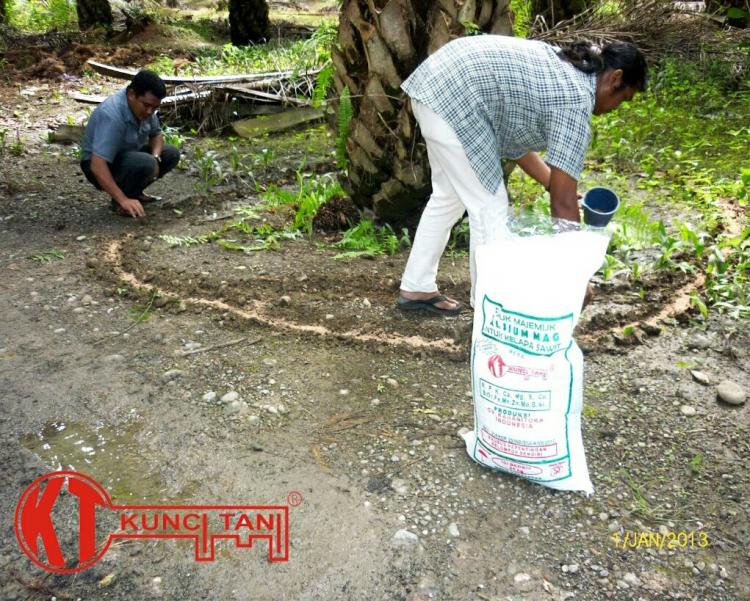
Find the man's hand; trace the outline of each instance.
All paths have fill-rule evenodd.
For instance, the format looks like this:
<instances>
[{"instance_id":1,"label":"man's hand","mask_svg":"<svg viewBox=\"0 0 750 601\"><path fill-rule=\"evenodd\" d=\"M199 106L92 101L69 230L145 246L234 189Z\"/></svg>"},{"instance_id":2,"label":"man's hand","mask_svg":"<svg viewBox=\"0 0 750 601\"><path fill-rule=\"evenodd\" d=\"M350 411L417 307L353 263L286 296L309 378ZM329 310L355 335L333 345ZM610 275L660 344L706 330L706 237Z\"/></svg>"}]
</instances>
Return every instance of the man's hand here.
<instances>
[{"instance_id":1,"label":"man's hand","mask_svg":"<svg viewBox=\"0 0 750 601\"><path fill-rule=\"evenodd\" d=\"M119 206L119 212L125 215L129 215L134 218L145 217L145 212L141 203L136 199L127 197L113 179L109 166L105 159L94 154L91 159L91 169L98 182L102 189L112 197Z\"/></svg>"},{"instance_id":2,"label":"man's hand","mask_svg":"<svg viewBox=\"0 0 750 601\"><path fill-rule=\"evenodd\" d=\"M118 201L121 212L128 214L134 218L145 217L145 211L141 203L136 199L126 197L122 200Z\"/></svg>"}]
</instances>

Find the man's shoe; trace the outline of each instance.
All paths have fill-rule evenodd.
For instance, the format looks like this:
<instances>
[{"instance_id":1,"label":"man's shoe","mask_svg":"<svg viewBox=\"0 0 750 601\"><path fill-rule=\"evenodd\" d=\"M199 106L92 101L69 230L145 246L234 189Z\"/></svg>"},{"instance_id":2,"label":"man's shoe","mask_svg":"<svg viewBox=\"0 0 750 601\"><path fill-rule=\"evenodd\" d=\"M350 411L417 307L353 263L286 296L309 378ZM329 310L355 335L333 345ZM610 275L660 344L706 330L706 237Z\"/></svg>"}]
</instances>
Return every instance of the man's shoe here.
<instances>
[{"instance_id":1,"label":"man's shoe","mask_svg":"<svg viewBox=\"0 0 750 601\"><path fill-rule=\"evenodd\" d=\"M158 202L162 200L163 197L150 195L145 193L142 193L134 197L142 204L148 204Z\"/></svg>"}]
</instances>

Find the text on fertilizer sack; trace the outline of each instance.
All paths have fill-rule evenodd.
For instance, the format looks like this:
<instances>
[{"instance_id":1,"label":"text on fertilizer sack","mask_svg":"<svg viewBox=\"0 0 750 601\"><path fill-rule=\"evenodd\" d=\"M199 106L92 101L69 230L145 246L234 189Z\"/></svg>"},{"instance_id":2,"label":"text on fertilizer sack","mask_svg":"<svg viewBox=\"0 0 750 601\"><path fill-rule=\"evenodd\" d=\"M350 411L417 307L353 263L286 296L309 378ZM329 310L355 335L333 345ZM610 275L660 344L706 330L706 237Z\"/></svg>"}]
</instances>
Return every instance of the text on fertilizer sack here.
<instances>
[{"instance_id":1,"label":"text on fertilizer sack","mask_svg":"<svg viewBox=\"0 0 750 601\"><path fill-rule=\"evenodd\" d=\"M504 308L502 304L493 301L485 295L482 306L483 314L482 334L485 336L529 354L549 356L568 348L571 342L574 323L572 314L565 315L553 318L539 318L511 311Z\"/></svg>"}]
</instances>

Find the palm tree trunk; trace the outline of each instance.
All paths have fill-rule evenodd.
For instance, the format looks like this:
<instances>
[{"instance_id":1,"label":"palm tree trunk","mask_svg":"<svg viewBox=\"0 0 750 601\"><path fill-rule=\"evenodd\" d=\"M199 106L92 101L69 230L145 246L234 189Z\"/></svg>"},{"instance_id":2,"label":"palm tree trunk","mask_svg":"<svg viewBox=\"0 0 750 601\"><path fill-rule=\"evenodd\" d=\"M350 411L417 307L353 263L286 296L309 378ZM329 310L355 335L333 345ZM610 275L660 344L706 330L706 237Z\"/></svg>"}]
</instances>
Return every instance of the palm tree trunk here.
<instances>
[{"instance_id":1,"label":"palm tree trunk","mask_svg":"<svg viewBox=\"0 0 750 601\"><path fill-rule=\"evenodd\" d=\"M108 0L77 0L76 6L78 18L79 29L83 31L99 27L111 28L113 21L113 10Z\"/></svg>"},{"instance_id":2,"label":"palm tree trunk","mask_svg":"<svg viewBox=\"0 0 750 601\"><path fill-rule=\"evenodd\" d=\"M348 174L343 184L359 207L373 210L378 218L394 223L403 223L418 215L430 193L429 166L424 145L405 97L399 86L426 57L450 40L475 32L513 34L508 0L345 0L340 13L338 43L331 54L335 70L334 81L338 99L347 88L351 98L353 115L345 142L348 156ZM335 102L338 112L344 102Z\"/></svg>"},{"instance_id":3,"label":"palm tree trunk","mask_svg":"<svg viewBox=\"0 0 750 601\"><path fill-rule=\"evenodd\" d=\"M229 7L230 38L233 45L246 45L250 43L260 42L266 38L269 22L268 14L269 8L266 0L230 0Z\"/></svg>"}]
</instances>

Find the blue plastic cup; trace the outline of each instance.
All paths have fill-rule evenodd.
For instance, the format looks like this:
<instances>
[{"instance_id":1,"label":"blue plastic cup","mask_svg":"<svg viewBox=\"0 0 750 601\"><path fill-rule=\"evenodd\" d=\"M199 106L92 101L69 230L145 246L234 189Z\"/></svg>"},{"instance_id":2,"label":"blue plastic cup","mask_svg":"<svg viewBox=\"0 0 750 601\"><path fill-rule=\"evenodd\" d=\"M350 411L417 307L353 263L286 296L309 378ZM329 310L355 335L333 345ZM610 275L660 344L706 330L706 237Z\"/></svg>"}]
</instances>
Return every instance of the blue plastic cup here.
<instances>
[{"instance_id":1,"label":"blue plastic cup","mask_svg":"<svg viewBox=\"0 0 750 601\"><path fill-rule=\"evenodd\" d=\"M609 222L619 206L619 198L612 190L602 187L596 187L589 190L585 195L582 201L582 205L584 212L584 223L590 226L597 227L605 227Z\"/></svg>"}]
</instances>

